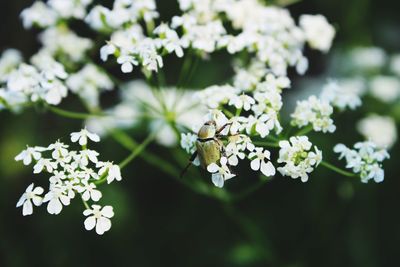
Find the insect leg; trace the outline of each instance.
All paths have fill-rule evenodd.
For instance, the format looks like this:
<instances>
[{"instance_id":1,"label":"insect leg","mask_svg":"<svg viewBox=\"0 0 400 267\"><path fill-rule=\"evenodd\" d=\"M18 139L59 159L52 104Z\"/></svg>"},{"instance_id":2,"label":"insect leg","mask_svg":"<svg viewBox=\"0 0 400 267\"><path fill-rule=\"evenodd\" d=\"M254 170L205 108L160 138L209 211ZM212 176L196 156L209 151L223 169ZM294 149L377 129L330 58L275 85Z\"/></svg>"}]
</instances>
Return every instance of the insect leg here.
<instances>
[{"instance_id":1,"label":"insect leg","mask_svg":"<svg viewBox=\"0 0 400 267\"><path fill-rule=\"evenodd\" d=\"M232 122L228 123L227 123L221 127L221 128L217 130L216 135L218 135L227 127L232 125Z\"/></svg>"},{"instance_id":2,"label":"insect leg","mask_svg":"<svg viewBox=\"0 0 400 267\"><path fill-rule=\"evenodd\" d=\"M182 178L190 166L197 156L198 152L196 150L191 156L189 160L189 162L186 166L182 171L180 175L180 178Z\"/></svg>"}]
</instances>

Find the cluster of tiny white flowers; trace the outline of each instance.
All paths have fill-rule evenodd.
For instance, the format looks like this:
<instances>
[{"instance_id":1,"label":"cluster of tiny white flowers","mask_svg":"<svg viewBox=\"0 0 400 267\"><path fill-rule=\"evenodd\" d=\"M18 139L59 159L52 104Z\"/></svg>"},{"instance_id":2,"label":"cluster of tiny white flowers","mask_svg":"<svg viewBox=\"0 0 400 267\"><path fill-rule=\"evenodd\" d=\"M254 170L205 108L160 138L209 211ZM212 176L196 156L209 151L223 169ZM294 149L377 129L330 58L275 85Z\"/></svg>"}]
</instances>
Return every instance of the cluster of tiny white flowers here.
<instances>
[{"instance_id":1,"label":"cluster of tiny white flowers","mask_svg":"<svg viewBox=\"0 0 400 267\"><path fill-rule=\"evenodd\" d=\"M47 211L51 214L59 214L62 210L64 206L68 206L73 198L79 194L84 201L90 201L97 202L102 198L102 193L97 188L96 183L107 181L108 184L115 180L119 181L122 179L119 166L109 162L103 162L98 159L99 153L93 150L87 148L88 141L99 142L100 140L99 136L84 129L79 132L71 133L71 141L78 144L83 148L79 151L69 150L69 146L59 141L49 145L48 147L28 147L14 158L17 161L22 161L24 165L33 164L33 174L46 173L50 175L49 182L49 191L44 194L44 189L41 187L34 188L33 184L30 185L17 203L17 207L23 206L22 214L25 216L33 213L33 208L32 201L35 206L40 206L44 203L47 203ZM111 225L109 218L113 217L112 207L106 206L100 211L101 206L93 205L93 210L87 208L84 213L85 216L94 215L86 219L84 227L88 230L92 230L96 224L96 233L101 234L110 229Z\"/></svg>"},{"instance_id":2,"label":"cluster of tiny white flowers","mask_svg":"<svg viewBox=\"0 0 400 267\"><path fill-rule=\"evenodd\" d=\"M231 54L235 54L241 51L256 53L256 57L278 75L285 75L288 66L296 66L299 73L304 73L308 66L307 60L302 54L304 44L307 40L312 48L327 52L330 48L335 32L333 28L322 15L308 15L301 18L301 27L296 26L295 22L286 9L264 5L255 0L235 0L179 1L180 7L183 13L181 16L174 16L170 23L163 23L154 28L155 24L154 19L158 17L154 0L144 1L115 1L112 10L102 6L95 6L86 18L86 22L93 28L100 31L114 30L110 40L101 50L102 59L107 60L110 55L114 55L121 66L122 71L126 73L133 71L133 66L141 65L148 71L156 71L163 66L162 55L174 53L179 57L184 56L184 50L190 48L202 54L208 54L224 48ZM229 34L224 25L225 22L231 25L239 33L236 35ZM139 26L138 21L144 21L146 29Z\"/></svg>"},{"instance_id":3,"label":"cluster of tiny white flowers","mask_svg":"<svg viewBox=\"0 0 400 267\"><path fill-rule=\"evenodd\" d=\"M154 0L115 0L112 9L100 5L96 5L89 13L84 20L94 29L100 31L108 32L112 30L116 30L122 28L123 26L130 25L134 24L143 19L146 22L151 22L160 16L156 10L156 5Z\"/></svg>"},{"instance_id":4,"label":"cluster of tiny white flowers","mask_svg":"<svg viewBox=\"0 0 400 267\"><path fill-rule=\"evenodd\" d=\"M364 86L353 86L354 84L349 85L351 86L345 86L349 84L342 80L341 81L331 80L326 84L324 85L320 96L321 99L331 104L332 106L342 110L346 109L347 107L353 110L358 107L361 106L362 102L361 97L364 92Z\"/></svg>"},{"instance_id":5,"label":"cluster of tiny white flowers","mask_svg":"<svg viewBox=\"0 0 400 267\"><path fill-rule=\"evenodd\" d=\"M393 118L388 116L383 116L372 114L360 120L357 124L357 129L367 140L371 141L377 145L377 147L381 148L390 149L394 144L397 140L397 131L396 124Z\"/></svg>"},{"instance_id":6,"label":"cluster of tiny white flowers","mask_svg":"<svg viewBox=\"0 0 400 267\"><path fill-rule=\"evenodd\" d=\"M299 24L304 31L307 41L312 48L327 52L329 51L331 47L332 41L335 35L335 29L329 23L325 17L321 15L314 15L316 16L308 15L301 15Z\"/></svg>"},{"instance_id":7,"label":"cluster of tiny white flowers","mask_svg":"<svg viewBox=\"0 0 400 267\"><path fill-rule=\"evenodd\" d=\"M267 73L263 78L258 81L256 86L251 86L251 83L246 83L251 87L239 87L230 85L216 86L211 86L196 94L196 98L199 98L202 103L210 109L220 109L224 107L227 111L232 110L235 112L226 112L232 124L232 129L245 130L247 134L257 134L263 138L269 134L273 130L277 133L281 133L282 127L278 118L278 114L282 107L282 90L290 87L290 80L284 76L277 77L271 73ZM235 81L233 83L239 85L240 83ZM235 76L239 77L240 75Z\"/></svg>"},{"instance_id":8,"label":"cluster of tiny white flowers","mask_svg":"<svg viewBox=\"0 0 400 267\"><path fill-rule=\"evenodd\" d=\"M32 58L33 65L22 63L15 69L9 72L1 83L0 96L0 108L8 108L14 110L19 110L28 102L37 102L41 100L52 105L57 105L67 96L68 90L64 83L64 81L68 76L62 65L54 60L50 55L41 54Z\"/></svg>"},{"instance_id":9,"label":"cluster of tiny white flowers","mask_svg":"<svg viewBox=\"0 0 400 267\"><path fill-rule=\"evenodd\" d=\"M35 1L31 7L27 8L22 11L21 15L23 22L24 28L30 28L33 26L44 28L56 25L60 20L65 19L73 18L78 19L83 19L86 15L86 10L87 6L91 4L92 0L76 0L72 1L58 0L48 0L47 3L40 1Z\"/></svg>"},{"instance_id":10,"label":"cluster of tiny white flowers","mask_svg":"<svg viewBox=\"0 0 400 267\"><path fill-rule=\"evenodd\" d=\"M114 85L110 78L94 64L86 64L81 70L76 73L70 75L70 77L66 80L66 84L70 90L80 96L82 100L86 102L90 107L99 107L99 99L101 91L110 90L114 87Z\"/></svg>"},{"instance_id":11,"label":"cluster of tiny white flowers","mask_svg":"<svg viewBox=\"0 0 400 267\"><path fill-rule=\"evenodd\" d=\"M382 161L390 157L388 153L385 149L377 149L376 145L373 142L367 141L365 142L359 142L355 144L353 149L349 148L343 144L337 144L334 148L334 152L339 153L339 159L345 158L347 164L345 168L352 169L353 173L359 174L363 183L367 183L371 179L378 183L384 181L384 171L382 167Z\"/></svg>"},{"instance_id":12,"label":"cluster of tiny white flowers","mask_svg":"<svg viewBox=\"0 0 400 267\"><path fill-rule=\"evenodd\" d=\"M309 179L308 174L312 172L320 163L322 160L322 153L315 145L312 151L313 146L311 142L309 141L307 136L294 136L289 139L289 141L285 140L279 142L280 149L279 154L278 163L284 163L285 165L281 167L278 167L278 171L285 176L289 176L295 179L300 178L302 182L306 182Z\"/></svg>"},{"instance_id":13,"label":"cluster of tiny white flowers","mask_svg":"<svg viewBox=\"0 0 400 267\"><path fill-rule=\"evenodd\" d=\"M232 54L245 50L252 53L256 53L256 57L269 66L276 75L285 75L287 66L296 66L299 73L304 73L308 66L306 58L302 56L302 49L306 40L316 49L327 51L331 45L334 33L334 29L324 20L325 24L314 18L325 18L320 15L315 16L309 15L310 20L315 19L314 27L305 24L301 27L297 27L288 10L271 6L266 6L255 0L223 0L209 1L179 1L184 15L172 18L172 28L181 27L184 32L182 39L187 40L192 48L208 53L223 48ZM235 35L229 34L222 22L230 23L234 29L239 32ZM327 34L315 36L316 31L322 31ZM224 17L228 20L223 21Z\"/></svg>"},{"instance_id":14,"label":"cluster of tiny white flowers","mask_svg":"<svg viewBox=\"0 0 400 267\"><path fill-rule=\"evenodd\" d=\"M308 125L312 125L314 131L330 132L331 133L335 131L336 127L333 123L331 116L333 113L333 107L326 101L320 99L313 95L306 100L298 101L296 108L293 114L291 114L292 120L292 124L299 127L303 127Z\"/></svg>"},{"instance_id":15,"label":"cluster of tiny white flowers","mask_svg":"<svg viewBox=\"0 0 400 267\"><path fill-rule=\"evenodd\" d=\"M87 38L81 37L76 34L65 25L56 26L48 28L40 34L39 38L42 44L41 52L42 50L50 54L56 58L59 58L65 60L65 58L73 62L79 62L84 60L87 52L93 47L93 42Z\"/></svg>"}]
</instances>

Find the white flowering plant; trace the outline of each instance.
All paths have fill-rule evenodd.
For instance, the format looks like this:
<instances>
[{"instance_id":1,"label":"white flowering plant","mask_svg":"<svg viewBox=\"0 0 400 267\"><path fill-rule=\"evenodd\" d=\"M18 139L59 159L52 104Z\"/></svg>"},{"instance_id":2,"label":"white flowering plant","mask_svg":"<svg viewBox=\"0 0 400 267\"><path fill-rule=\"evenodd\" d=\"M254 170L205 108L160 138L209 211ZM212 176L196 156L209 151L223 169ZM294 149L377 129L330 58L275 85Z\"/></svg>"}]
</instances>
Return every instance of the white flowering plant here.
<instances>
[{"instance_id":1,"label":"white flowering plant","mask_svg":"<svg viewBox=\"0 0 400 267\"><path fill-rule=\"evenodd\" d=\"M58 214L78 195L84 203L85 228L101 235L112 228L110 219L114 216L113 207L97 205L103 195L99 185L122 180L121 170L139 156L195 191L226 202L238 200L248 195L278 173L306 182L319 165L346 176L359 177L363 183L371 179L380 183L384 177L382 161L389 157L385 149L379 151L373 142L357 143L353 149L338 144L334 150L346 159L349 172L323 160L323 152L331 153L333 149L313 145L311 133L330 134L336 131L333 115L336 111L356 108L362 104L359 94L344 92L339 86L299 101L289 115L284 112L286 95L294 90L289 70L295 70L300 76L306 73L309 63L304 51L306 47L326 53L330 50L336 30L323 15L301 15L297 24L287 8L274 4L266 5L256 0L178 0L179 13L166 21L161 20L154 0L114 0L112 7L97 5L90 0L64 1L60 0L36 1L21 13L24 28L38 27L42 32L38 35L42 48L25 63L20 52L11 49L3 52L0 62L0 109L18 113L33 107L53 113L61 117L82 120L85 126L82 130L71 134L71 142L79 144L80 150L70 150L68 145L58 141L46 147L28 147L14 158L26 165L33 164L33 173L49 176L48 193L40 186L29 185L17 204L24 216L32 214L34 206L46 204L49 214ZM200 62L210 62L217 53L223 53L231 59L223 64L233 75L223 82L204 79L207 85L200 89L189 86ZM88 148L88 141L99 142L101 137L111 138L130 150L130 154L118 164L100 161L98 152ZM260 173L260 179L254 185L239 192L232 192L222 188L230 179L241 176L241 168L246 161L251 170ZM153 141L172 150L179 144L187 153L187 169L181 161L179 165L146 149ZM184 177L184 173L192 163L201 165L217 189L206 183L199 176L195 179ZM81 36L73 30L74 21L81 21L98 40ZM171 66L178 79L169 78L165 73L170 58L182 59L181 70L176 72L176 65ZM67 97L81 102L86 112L71 111L62 107ZM120 93L120 102L115 101L103 108L101 102L116 90ZM148 135L142 142L138 142L128 133L132 128ZM137 73L142 79L131 78Z\"/></svg>"}]
</instances>

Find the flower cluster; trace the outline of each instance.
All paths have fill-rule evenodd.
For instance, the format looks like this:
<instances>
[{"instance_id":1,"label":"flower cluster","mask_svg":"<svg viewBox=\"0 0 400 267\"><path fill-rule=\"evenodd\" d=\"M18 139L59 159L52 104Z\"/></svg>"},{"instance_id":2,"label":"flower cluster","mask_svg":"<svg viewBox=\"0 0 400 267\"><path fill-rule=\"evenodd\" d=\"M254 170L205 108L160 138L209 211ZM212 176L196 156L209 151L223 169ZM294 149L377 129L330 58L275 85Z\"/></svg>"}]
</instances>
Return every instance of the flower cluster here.
<instances>
[{"instance_id":1,"label":"flower cluster","mask_svg":"<svg viewBox=\"0 0 400 267\"><path fill-rule=\"evenodd\" d=\"M158 17L153 0L145 1L115 1L112 10L102 6L95 6L85 20L95 29L101 31L114 30L110 40L101 50L102 59L107 60L109 55L114 55L121 66L122 72L132 72L133 66L140 65L147 71L156 71L163 66L162 55L174 53L179 57L183 57L185 49L192 49L202 54L208 54L225 48L231 55L243 51L253 53L277 75L285 75L288 66L296 66L299 73L304 73L308 65L307 60L301 53L306 40L314 48L326 52L330 48L335 32L333 28L322 15L308 15L300 18L300 27L297 26L287 10L280 8L263 5L255 0L222 0L192 1L182 0L178 2L183 13L181 16L174 16L170 23L163 23L154 28L155 23L154 19ZM229 24L238 33L234 35L230 33L224 23ZM139 26L138 21L144 21L146 30Z\"/></svg>"},{"instance_id":2,"label":"flower cluster","mask_svg":"<svg viewBox=\"0 0 400 267\"><path fill-rule=\"evenodd\" d=\"M331 116L333 113L333 107L327 102L320 99L313 95L306 100L298 101L296 108L293 114L291 114L292 120L292 124L299 127L303 127L308 125L312 125L314 131L330 132L331 133L335 131L336 127L333 123Z\"/></svg>"},{"instance_id":3,"label":"flower cluster","mask_svg":"<svg viewBox=\"0 0 400 267\"><path fill-rule=\"evenodd\" d=\"M278 163L284 163L285 165L277 169L281 174L285 176L289 176L295 179L300 177L302 182L306 182L308 179L308 174L312 172L320 163L322 160L322 152L314 145L314 151L312 150L313 146L311 142L309 141L307 136L292 136L289 140L281 141L279 143L280 150L279 151L279 156Z\"/></svg>"},{"instance_id":4,"label":"flower cluster","mask_svg":"<svg viewBox=\"0 0 400 267\"><path fill-rule=\"evenodd\" d=\"M345 158L347 164L345 168L352 169L353 173L359 174L363 183L367 183L371 179L378 183L384 181L384 171L381 164L385 159L389 158L389 155L385 149L377 149L376 145L369 141L364 142L360 142L355 144L353 149L349 148L342 144L338 144L334 147L334 151L340 154L339 159Z\"/></svg>"},{"instance_id":5,"label":"flower cluster","mask_svg":"<svg viewBox=\"0 0 400 267\"><path fill-rule=\"evenodd\" d=\"M94 46L91 40L87 38L81 37L76 34L65 25L60 25L54 27L48 28L40 34L40 40L42 44L41 52L45 52L60 60L65 64L71 64L83 61L85 58L88 51Z\"/></svg>"},{"instance_id":6,"label":"flower cluster","mask_svg":"<svg viewBox=\"0 0 400 267\"><path fill-rule=\"evenodd\" d=\"M101 91L111 90L114 85L110 78L101 70L95 65L91 64L86 64L81 70L76 73L70 75L70 77L66 80L66 84L71 91L80 96L81 99L90 107L95 108L99 106L99 99Z\"/></svg>"},{"instance_id":7,"label":"flower cluster","mask_svg":"<svg viewBox=\"0 0 400 267\"><path fill-rule=\"evenodd\" d=\"M341 110L348 108L353 110L358 107L361 106L362 102L361 97L364 93L365 89L364 84L358 80L341 80L340 82L335 80L331 80L323 86L322 91L320 97L323 101L330 103L334 107L335 107Z\"/></svg>"},{"instance_id":8,"label":"flower cluster","mask_svg":"<svg viewBox=\"0 0 400 267\"><path fill-rule=\"evenodd\" d=\"M30 185L17 203L17 207L23 206L23 215L29 215L33 213L33 208L32 201L35 206L39 206L46 202L47 210L50 214L59 214L62 210L64 206L68 206L72 200L79 194L84 202L89 201L97 202L102 198L102 193L98 190L97 185L105 181L109 184L115 180L119 181L122 179L119 166L109 162L103 162L98 159L99 153L93 150L87 148L88 140L99 143L100 139L96 134L91 133L84 128L79 132L71 133L71 141L79 143L82 148L80 151L69 150L69 146L59 141L52 144L47 147L29 147L16 156L15 160L22 161L24 165L29 165L33 163L33 174L45 173L49 175L49 187L48 192L44 194L44 189L41 187L34 188L33 184ZM111 225L109 218L113 217L112 207L106 206L100 211L101 206L93 205L93 209L86 208L84 215L92 215L85 220L85 228L90 231L96 224L96 233L101 234L110 229Z\"/></svg>"},{"instance_id":9,"label":"flower cluster","mask_svg":"<svg viewBox=\"0 0 400 267\"><path fill-rule=\"evenodd\" d=\"M60 21L64 19L74 18L77 19L83 19L86 14L86 10L87 6L91 4L92 0L78 0L74 1L56 0L48 0L48 2L46 3L39 1L34 2L32 6L22 11L21 15L23 22L24 28L30 28L33 26L44 28L56 25Z\"/></svg>"},{"instance_id":10,"label":"flower cluster","mask_svg":"<svg viewBox=\"0 0 400 267\"><path fill-rule=\"evenodd\" d=\"M364 136L366 140L374 142L377 147L389 149L394 145L397 140L397 136L396 121L398 117L398 100L400 96L400 56L397 54L389 54L379 47L356 47L346 51L339 51L333 55L329 69L329 75L337 75L337 79L328 81L323 87L320 97L321 100L328 102L334 107L342 111L348 108L353 109L360 107L363 101L367 100L369 112L374 113L361 118L357 123L357 130ZM316 83L321 87L321 82L317 80ZM384 104L386 108L380 108L382 104Z\"/></svg>"},{"instance_id":11,"label":"flower cluster","mask_svg":"<svg viewBox=\"0 0 400 267\"><path fill-rule=\"evenodd\" d=\"M18 64L17 68L10 71L4 76L0 82L3 88L0 89L0 108L7 108L13 110L19 110L28 102L36 102L43 101L51 105L56 105L60 103L62 99L67 96L68 90L64 83L64 81L68 76L62 64L56 61L50 56L46 54L39 54L32 58L32 65L18 62L19 61L4 63L5 64ZM2 57L2 63L11 59L7 58Z\"/></svg>"}]
</instances>

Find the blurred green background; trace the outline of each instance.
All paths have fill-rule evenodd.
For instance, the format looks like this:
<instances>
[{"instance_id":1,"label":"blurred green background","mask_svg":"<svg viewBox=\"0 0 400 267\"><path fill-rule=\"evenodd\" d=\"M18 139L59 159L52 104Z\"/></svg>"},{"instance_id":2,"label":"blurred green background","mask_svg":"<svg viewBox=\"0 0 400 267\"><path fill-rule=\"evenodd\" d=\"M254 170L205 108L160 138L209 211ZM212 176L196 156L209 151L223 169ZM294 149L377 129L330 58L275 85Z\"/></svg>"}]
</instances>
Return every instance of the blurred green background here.
<instances>
[{"instance_id":1,"label":"blurred green background","mask_svg":"<svg viewBox=\"0 0 400 267\"><path fill-rule=\"evenodd\" d=\"M86 231L83 226L82 203L77 199L58 216L49 215L44 207L35 209L33 216L23 217L15 205L26 186L40 178L33 175L30 168L26 168L12 159L27 145L46 145L59 138L66 139L69 133L81 128L81 122L60 118L50 114L28 110L17 116L4 111L0 115L0 266L203 266L284 266L290 267L313 266L352 266L357 267L400 266L400 216L399 212L400 172L397 163L399 145L391 150L391 160L385 162L386 176L383 184L362 184L357 180L339 176L322 168L317 169L306 184L286 177L278 176L252 195L231 207L223 205L217 201L194 193L139 158L123 171L123 181L104 187L102 203L112 204L116 213L111 231L102 236ZM391 52L400 51L400 2L389 0L306 0L289 7L295 18L304 13L322 13L337 27L337 36L334 47L349 47L353 45L377 45ZM19 12L34 1L25 0L2 0L0 4L0 49L14 47L22 50L26 58L37 50L36 30L24 31L19 19ZM360 112L341 114L337 119L338 129L333 138L319 135L312 138L318 147L333 147L332 139L348 144L361 140L354 127L354 121L360 117ZM205 76L211 75L217 80L228 73L223 64L217 64L210 70L211 64L202 64L198 70L193 86L201 86ZM127 152L106 138L97 148L105 158L117 161L126 156ZM329 56L309 51L311 69L308 75L317 76L325 70ZM159 11L167 16L176 11L175 0L158 0ZM237 188L256 179L249 173L231 181L228 185ZM153 145L149 147L165 158L174 158L176 152ZM325 157L334 161L331 151L325 150ZM137 139L144 138L143 133L131 132ZM73 110L75 102L62 103ZM293 82L295 88L297 76Z\"/></svg>"}]
</instances>

